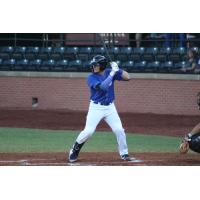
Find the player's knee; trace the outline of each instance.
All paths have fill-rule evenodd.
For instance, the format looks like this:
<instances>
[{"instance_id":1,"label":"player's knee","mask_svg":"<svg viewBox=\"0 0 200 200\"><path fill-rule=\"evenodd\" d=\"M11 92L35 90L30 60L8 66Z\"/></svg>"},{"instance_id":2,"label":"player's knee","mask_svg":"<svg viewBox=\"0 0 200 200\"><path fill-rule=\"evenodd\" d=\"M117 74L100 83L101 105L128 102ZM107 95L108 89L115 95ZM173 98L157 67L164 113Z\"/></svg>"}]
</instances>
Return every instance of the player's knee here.
<instances>
[{"instance_id":1,"label":"player's knee","mask_svg":"<svg viewBox=\"0 0 200 200\"><path fill-rule=\"evenodd\" d=\"M121 127L115 127L114 129L113 127L113 132L119 134L124 134L124 129Z\"/></svg>"},{"instance_id":2,"label":"player's knee","mask_svg":"<svg viewBox=\"0 0 200 200\"><path fill-rule=\"evenodd\" d=\"M95 130L94 128L85 128L84 131L88 136L89 137L91 137Z\"/></svg>"}]
</instances>

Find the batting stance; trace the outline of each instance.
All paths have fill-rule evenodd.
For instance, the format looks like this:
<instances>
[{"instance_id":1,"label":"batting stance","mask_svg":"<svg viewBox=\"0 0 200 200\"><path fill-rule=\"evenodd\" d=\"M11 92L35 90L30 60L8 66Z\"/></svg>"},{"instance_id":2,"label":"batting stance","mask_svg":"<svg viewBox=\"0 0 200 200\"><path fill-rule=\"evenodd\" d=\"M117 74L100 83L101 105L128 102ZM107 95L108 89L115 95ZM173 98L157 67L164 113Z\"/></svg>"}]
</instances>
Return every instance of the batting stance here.
<instances>
[{"instance_id":1,"label":"batting stance","mask_svg":"<svg viewBox=\"0 0 200 200\"><path fill-rule=\"evenodd\" d=\"M198 153L200 153L200 123L198 123L192 130L192 131L185 136L181 144L179 149L180 153L187 153L189 149ZM200 108L200 91L197 95L197 103L199 110Z\"/></svg>"},{"instance_id":2,"label":"batting stance","mask_svg":"<svg viewBox=\"0 0 200 200\"><path fill-rule=\"evenodd\" d=\"M69 154L69 162L73 162L77 161L78 155L81 149L84 144L92 135L95 131L97 126L103 118L111 128L117 139L118 145L118 150L122 160L130 161L131 159L128 153L128 149L126 141L126 135L114 104L115 97L114 90L114 81L116 80L120 81L123 80L127 81L130 79L129 75L126 71L119 69L119 68L116 62L110 62L111 69L106 69L107 65L109 64L107 60L104 56L98 55L91 60L92 73L87 77L87 83L91 93L90 100L89 110L87 115L86 124L84 130L80 133L75 142Z\"/></svg>"}]
</instances>

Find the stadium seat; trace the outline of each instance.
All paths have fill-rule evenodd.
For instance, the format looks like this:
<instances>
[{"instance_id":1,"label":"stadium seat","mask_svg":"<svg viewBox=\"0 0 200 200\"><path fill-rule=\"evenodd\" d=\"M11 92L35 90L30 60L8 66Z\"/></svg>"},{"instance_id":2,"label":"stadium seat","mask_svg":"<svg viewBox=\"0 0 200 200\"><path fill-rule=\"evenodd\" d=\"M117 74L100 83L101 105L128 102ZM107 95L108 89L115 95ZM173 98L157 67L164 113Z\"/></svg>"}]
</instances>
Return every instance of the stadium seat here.
<instances>
[{"instance_id":1,"label":"stadium seat","mask_svg":"<svg viewBox=\"0 0 200 200\"><path fill-rule=\"evenodd\" d=\"M161 63L160 70L160 71L167 72L173 72L173 66L174 68L173 63L172 61L166 61L168 62Z\"/></svg>"},{"instance_id":2,"label":"stadium seat","mask_svg":"<svg viewBox=\"0 0 200 200\"><path fill-rule=\"evenodd\" d=\"M0 71L10 70L10 67L5 65L4 64L2 59L0 57Z\"/></svg>"},{"instance_id":3,"label":"stadium seat","mask_svg":"<svg viewBox=\"0 0 200 200\"><path fill-rule=\"evenodd\" d=\"M138 54L131 54L130 56L130 60L134 61L135 62L140 62L142 59L140 55Z\"/></svg>"},{"instance_id":4,"label":"stadium seat","mask_svg":"<svg viewBox=\"0 0 200 200\"><path fill-rule=\"evenodd\" d=\"M10 54L14 52L14 47L10 46L6 46L8 47L1 47L1 52L8 53Z\"/></svg>"},{"instance_id":5,"label":"stadium seat","mask_svg":"<svg viewBox=\"0 0 200 200\"><path fill-rule=\"evenodd\" d=\"M146 51L144 53L142 57L142 59L148 62L152 62L155 61L156 56L158 52L158 48L156 47L152 47L150 48L146 48Z\"/></svg>"},{"instance_id":6,"label":"stadium seat","mask_svg":"<svg viewBox=\"0 0 200 200\"><path fill-rule=\"evenodd\" d=\"M16 62L15 59L10 59L6 60L3 60L2 64L4 69L8 70L12 70Z\"/></svg>"},{"instance_id":7,"label":"stadium seat","mask_svg":"<svg viewBox=\"0 0 200 200\"><path fill-rule=\"evenodd\" d=\"M144 71L145 71L145 66L146 68L147 62L146 61L143 61L135 63L134 67L135 69L141 71L139 72Z\"/></svg>"},{"instance_id":8,"label":"stadium seat","mask_svg":"<svg viewBox=\"0 0 200 200\"><path fill-rule=\"evenodd\" d=\"M51 59L56 60L54 61L62 60L63 59L63 55L65 51L65 47L57 47L53 48L53 50L51 54Z\"/></svg>"},{"instance_id":9,"label":"stadium seat","mask_svg":"<svg viewBox=\"0 0 200 200\"><path fill-rule=\"evenodd\" d=\"M172 48L170 47L162 47L164 48L160 48L159 54L164 54L168 55L172 53Z\"/></svg>"},{"instance_id":10,"label":"stadium seat","mask_svg":"<svg viewBox=\"0 0 200 200\"><path fill-rule=\"evenodd\" d=\"M4 60L7 60L12 58L12 53L14 52L14 48L11 46L7 47L1 47L0 50L0 58Z\"/></svg>"},{"instance_id":11,"label":"stadium seat","mask_svg":"<svg viewBox=\"0 0 200 200\"><path fill-rule=\"evenodd\" d=\"M159 51L160 50L156 47L148 47L150 48L146 48L145 54L149 54L156 55Z\"/></svg>"},{"instance_id":12,"label":"stadium seat","mask_svg":"<svg viewBox=\"0 0 200 200\"><path fill-rule=\"evenodd\" d=\"M136 54L143 55L145 51L145 48L143 47L139 47L141 48L133 48L133 53Z\"/></svg>"},{"instance_id":13,"label":"stadium seat","mask_svg":"<svg viewBox=\"0 0 200 200\"><path fill-rule=\"evenodd\" d=\"M33 59L35 60L31 60L29 63L28 69L32 71L34 71L37 70L35 71L39 70L42 63L41 59Z\"/></svg>"},{"instance_id":14,"label":"stadium seat","mask_svg":"<svg viewBox=\"0 0 200 200\"><path fill-rule=\"evenodd\" d=\"M132 61L126 61L128 62L123 62L122 65L122 67L133 67L134 66L134 62Z\"/></svg>"},{"instance_id":15,"label":"stadium seat","mask_svg":"<svg viewBox=\"0 0 200 200\"><path fill-rule=\"evenodd\" d=\"M177 47L179 48L174 48L173 50L173 54L180 54L178 55L186 54L186 48L184 47Z\"/></svg>"},{"instance_id":16,"label":"stadium seat","mask_svg":"<svg viewBox=\"0 0 200 200\"><path fill-rule=\"evenodd\" d=\"M47 60L44 60L42 63L42 65L40 65L39 70L42 71L50 71L55 65L55 60L51 59Z\"/></svg>"},{"instance_id":17,"label":"stadium seat","mask_svg":"<svg viewBox=\"0 0 200 200\"><path fill-rule=\"evenodd\" d=\"M17 60L15 66L14 65L14 70L27 70L27 65L28 67L29 61L27 59L23 59L21 60Z\"/></svg>"},{"instance_id":18,"label":"stadium seat","mask_svg":"<svg viewBox=\"0 0 200 200\"><path fill-rule=\"evenodd\" d=\"M186 67L187 63L186 61L182 61L182 62L175 63L174 67L175 65L175 69L180 69Z\"/></svg>"},{"instance_id":19,"label":"stadium seat","mask_svg":"<svg viewBox=\"0 0 200 200\"><path fill-rule=\"evenodd\" d=\"M60 60L59 59L56 63L56 65L52 66L52 70L55 71L65 71L65 70L68 66L68 60L64 59Z\"/></svg>"},{"instance_id":20,"label":"stadium seat","mask_svg":"<svg viewBox=\"0 0 200 200\"><path fill-rule=\"evenodd\" d=\"M82 66L82 61L78 59L77 60L71 61L70 60L69 65L66 70L69 71L78 71L82 69L80 68L84 66Z\"/></svg>"},{"instance_id":21,"label":"stadium seat","mask_svg":"<svg viewBox=\"0 0 200 200\"><path fill-rule=\"evenodd\" d=\"M130 71L130 72L134 70L134 62L132 61L125 61L127 62L123 62L121 65L124 70Z\"/></svg>"},{"instance_id":22,"label":"stadium seat","mask_svg":"<svg viewBox=\"0 0 200 200\"><path fill-rule=\"evenodd\" d=\"M103 48L105 47L95 47L93 52L95 53L91 56L98 55L98 54L101 55L105 55L106 53L105 49Z\"/></svg>"},{"instance_id":23,"label":"stadium seat","mask_svg":"<svg viewBox=\"0 0 200 200\"><path fill-rule=\"evenodd\" d=\"M118 55L120 51L119 47L110 47L112 48L108 48L108 51L110 55L111 59L111 60L115 60L119 59L118 56Z\"/></svg>"},{"instance_id":24,"label":"stadium seat","mask_svg":"<svg viewBox=\"0 0 200 200\"><path fill-rule=\"evenodd\" d=\"M117 56L117 60L118 59L123 62L129 60L130 60L130 56L132 52L132 47L121 47L119 52Z\"/></svg>"},{"instance_id":25,"label":"stadium seat","mask_svg":"<svg viewBox=\"0 0 200 200\"><path fill-rule=\"evenodd\" d=\"M186 48L182 47L177 47L179 48L174 48L171 55L169 55L169 60L172 60L174 62L179 62L183 61L185 56L186 56Z\"/></svg>"},{"instance_id":26,"label":"stadium seat","mask_svg":"<svg viewBox=\"0 0 200 200\"><path fill-rule=\"evenodd\" d=\"M52 51L52 47L42 47L41 49L40 47L39 55L38 53L37 58L42 60L46 60L50 59L50 55Z\"/></svg>"},{"instance_id":27,"label":"stadium seat","mask_svg":"<svg viewBox=\"0 0 200 200\"><path fill-rule=\"evenodd\" d=\"M160 62L158 61L153 61L155 62L151 62L147 63L147 65L145 69L145 71L158 72L160 66Z\"/></svg>"},{"instance_id":28,"label":"stadium seat","mask_svg":"<svg viewBox=\"0 0 200 200\"><path fill-rule=\"evenodd\" d=\"M169 47L163 47L165 48L160 48L160 49L156 56L155 55L155 60L161 62L167 62L168 60L169 55L172 53L172 49Z\"/></svg>"},{"instance_id":29,"label":"stadium seat","mask_svg":"<svg viewBox=\"0 0 200 200\"><path fill-rule=\"evenodd\" d=\"M63 55L63 59L66 59L70 61L78 59L78 55L79 49L78 47L68 47L67 49L66 47L64 54Z\"/></svg>"},{"instance_id":30,"label":"stadium seat","mask_svg":"<svg viewBox=\"0 0 200 200\"><path fill-rule=\"evenodd\" d=\"M91 72L92 70L90 63L90 60L86 61L85 60L82 64L82 67L80 69L81 72Z\"/></svg>"},{"instance_id":31,"label":"stadium seat","mask_svg":"<svg viewBox=\"0 0 200 200\"><path fill-rule=\"evenodd\" d=\"M0 57L0 70L1 72L1 68L3 61Z\"/></svg>"},{"instance_id":32,"label":"stadium seat","mask_svg":"<svg viewBox=\"0 0 200 200\"><path fill-rule=\"evenodd\" d=\"M15 59L20 60L21 59L25 59L26 47L16 47L15 46L14 51L12 55L12 58Z\"/></svg>"},{"instance_id":33,"label":"stadium seat","mask_svg":"<svg viewBox=\"0 0 200 200\"><path fill-rule=\"evenodd\" d=\"M10 59L10 54L8 53L0 52L0 58L6 60Z\"/></svg>"},{"instance_id":34,"label":"stadium seat","mask_svg":"<svg viewBox=\"0 0 200 200\"><path fill-rule=\"evenodd\" d=\"M168 60L172 61L176 63L182 61L182 59L179 54L171 54L168 56Z\"/></svg>"},{"instance_id":35,"label":"stadium seat","mask_svg":"<svg viewBox=\"0 0 200 200\"><path fill-rule=\"evenodd\" d=\"M193 47L189 48L193 51L195 51L199 56L199 48L197 47Z\"/></svg>"},{"instance_id":36,"label":"stadium seat","mask_svg":"<svg viewBox=\"0 0 200 200\"><path fill-rule=\"evenodd\" d=\"M90 59L92 57L90 56L92 52L92 48L90 47L83 47L79 49L78 58L83 61L86 61Z\"/></svg>"},{"instance_id":37,"label":"stadium seat","mask_svg":"<svg viewBox=\"0 0 200 200\"><path fill-rule=\"evenodd\" d=\"M134 60L133 61L138 63L141 61L142 61L142 57L145 51L145 48L143 47L139 47L141 48L133 48L133 52L130 57L130 60Z\"/></svg>"},{"instance_id":38,"label":"stadium seat","mask_svg":"<svg viewBox=\"0 0 200 200\"><path fill-rule=\"evenodd\" d=\"M26 59L31 60L37 59L37 56L39 52L39 47L28 47L26 48L25 57Z\"/></svg>"}]
</instances>

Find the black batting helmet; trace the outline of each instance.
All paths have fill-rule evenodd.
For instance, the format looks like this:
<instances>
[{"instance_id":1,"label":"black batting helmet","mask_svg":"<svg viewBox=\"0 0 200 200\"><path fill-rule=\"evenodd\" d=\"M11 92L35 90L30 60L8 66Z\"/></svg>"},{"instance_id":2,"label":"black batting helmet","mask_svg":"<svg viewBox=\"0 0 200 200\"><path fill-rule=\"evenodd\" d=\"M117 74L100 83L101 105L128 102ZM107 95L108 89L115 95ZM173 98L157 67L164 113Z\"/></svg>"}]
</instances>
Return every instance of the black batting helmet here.
<instances>
[{"instance_id":1,"label":"black batting helmet","mask_svg":"<svg viewBox=\"0 0 200 200\"><path fill-rule=\"evenodd\" d=\"M106 67L108 63L108 62L105 56L99 55L95 55L97 56L94 56L90 63L92 68L94 68L92 67L98 64L100 66L100 70L104 70Z\"/></svg>"}]
</instances>

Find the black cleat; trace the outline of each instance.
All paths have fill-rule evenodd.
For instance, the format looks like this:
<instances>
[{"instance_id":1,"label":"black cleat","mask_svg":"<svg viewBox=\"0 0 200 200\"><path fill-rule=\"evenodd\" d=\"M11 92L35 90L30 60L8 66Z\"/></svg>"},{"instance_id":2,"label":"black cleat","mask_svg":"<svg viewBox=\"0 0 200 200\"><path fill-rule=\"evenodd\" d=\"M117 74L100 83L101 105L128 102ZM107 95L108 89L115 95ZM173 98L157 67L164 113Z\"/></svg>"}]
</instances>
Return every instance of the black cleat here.
<instances>
[{"instance_id":1,"label":"black cleat","mask_svg":"<svg viewBox=\"0 0 200 200\"><path fill-rule=\"evenodd\" d=\"M71 162L76 162L78 157L78 153L77 152L72 149L74 148L70 149L69 156L68 161L69 159L69 162L73 163Z\"/></svg>"},{"instance_id":2,"label":"black cleat","mask_svg":"<svg viewBox=\"0 0 200 200\"><path fill-rule=\"evenodd\" d=\"M75 143L72 148L73 149L70 149L69 155L68 159L70 163L71 162L72 163L77 161L80 150L82 147L84 143L80 144L76 142Z\"/></svg>"},{"instance_id":3,"label":"black cleat","mask_svg":"<svg viewBox=\"0 0 200 200\"><path fill-rule=\"evenodd\" d=\"M128 154L125 154L121 156L121 159L125 161L132 161L132 160Z\"/></svg>"}]
</instances>

